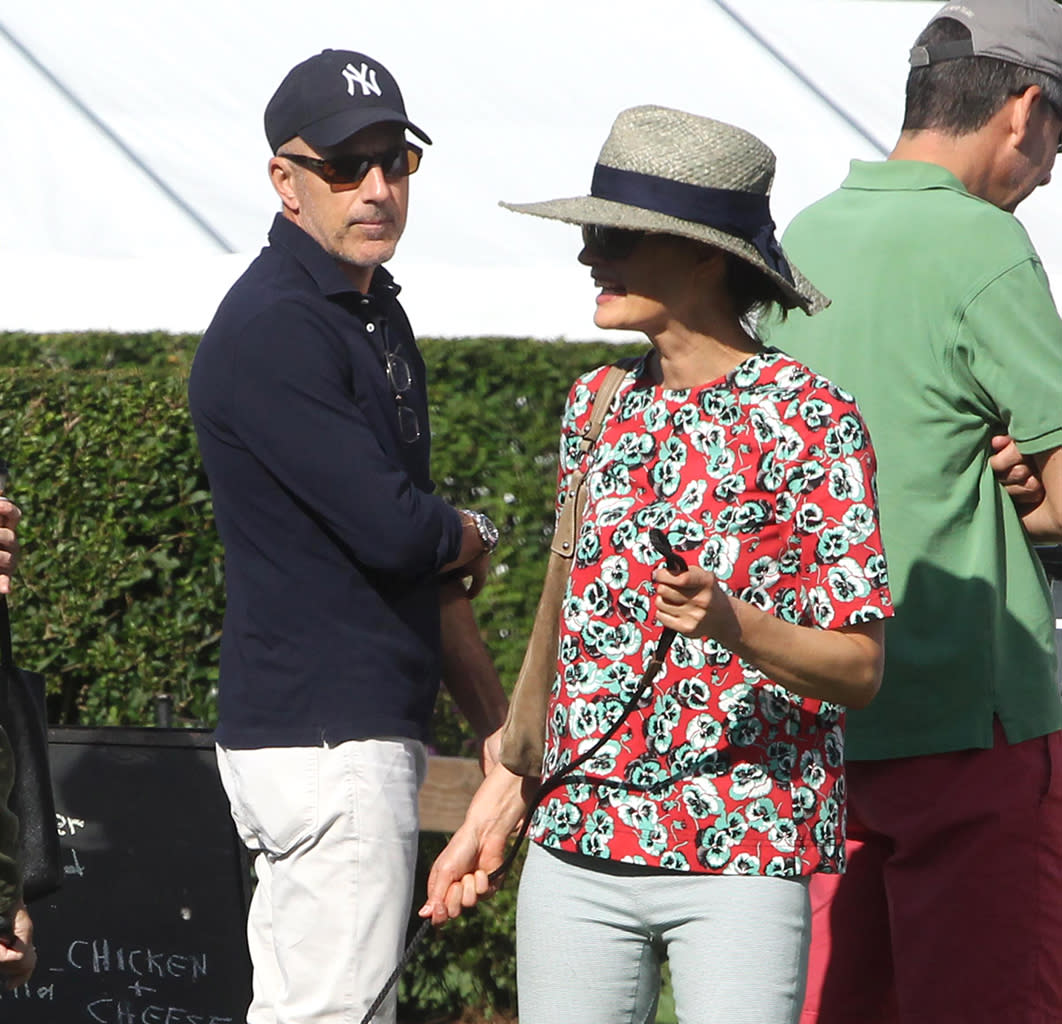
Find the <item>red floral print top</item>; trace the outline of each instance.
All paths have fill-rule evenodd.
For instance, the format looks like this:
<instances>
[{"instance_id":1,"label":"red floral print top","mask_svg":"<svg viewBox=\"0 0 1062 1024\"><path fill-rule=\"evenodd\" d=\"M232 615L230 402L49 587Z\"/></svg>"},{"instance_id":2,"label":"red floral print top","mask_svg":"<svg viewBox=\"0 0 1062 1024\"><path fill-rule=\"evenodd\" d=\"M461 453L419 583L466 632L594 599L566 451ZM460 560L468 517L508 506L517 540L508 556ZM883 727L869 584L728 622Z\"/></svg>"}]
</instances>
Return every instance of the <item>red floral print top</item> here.
<instances>
[{"instance_id":1,"label":"red floral print top","mask_svg":"<svg viewBox=\"0 0 1062 1024\"><path fill-rule=\"evenodd\" d=\"M769 349L749 357L723 378L682 392L653 385L643 360L626 375L587 468L587 503L561 618L558 663L548 722L544 778L570 762L606 733L637 686L662 630L653 615L651 573L662 560L649 542L648 529L659 527L686 561L712 571L727 592L789 622L824 629L888 617L892 611L879 532L874 483L875 462L867 431L851 396L781 352ZM843 711L839 706L793 694L716 642L677 636L651 689L610 741L575 774L591 778L558 788L536 812L530 836L545 847L682 871L792 875L843 870L844 813ZM578 379L569 394L562 430L559 495L578 464L580 435L605 366Z\"/></svg>"}]
</instances>

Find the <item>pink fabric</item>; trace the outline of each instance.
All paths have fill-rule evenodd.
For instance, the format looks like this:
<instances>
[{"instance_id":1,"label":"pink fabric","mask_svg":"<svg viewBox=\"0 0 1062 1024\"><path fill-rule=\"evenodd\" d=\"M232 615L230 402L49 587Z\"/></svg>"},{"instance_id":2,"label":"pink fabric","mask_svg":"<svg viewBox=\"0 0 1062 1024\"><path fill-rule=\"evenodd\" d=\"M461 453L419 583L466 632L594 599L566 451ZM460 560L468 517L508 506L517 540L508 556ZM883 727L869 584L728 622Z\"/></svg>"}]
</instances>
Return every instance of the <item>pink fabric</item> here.
<instances>
[{"instance_id":1,"label":"pink fabric","mask_svg":"<svg viewBox=\"0 0 1062 1024\"><path fill-rule=\"evenodd\" d=\"M849 796L848 874L841 876L816 875L811 881L812 947L802 1024L1059 1024L1062 1020L1062 732L1008 746L997 721L994 749L848 764Z\"/></svg>"}]
</instances>

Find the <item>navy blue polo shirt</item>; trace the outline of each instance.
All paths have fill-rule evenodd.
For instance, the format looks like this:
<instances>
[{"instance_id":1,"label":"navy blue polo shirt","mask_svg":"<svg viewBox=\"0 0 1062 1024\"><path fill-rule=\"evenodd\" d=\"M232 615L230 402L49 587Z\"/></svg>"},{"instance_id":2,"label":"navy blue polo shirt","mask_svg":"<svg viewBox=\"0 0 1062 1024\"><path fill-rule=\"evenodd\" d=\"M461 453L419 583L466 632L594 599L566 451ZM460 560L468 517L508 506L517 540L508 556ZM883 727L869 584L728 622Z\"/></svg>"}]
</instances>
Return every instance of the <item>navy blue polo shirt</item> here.
<instances>
[{"instance_id":1,"label":"navy blue polo shirt","mask_svg":"<svg viewBox=\"0 0 1062 1024\"><path fill-rule=\"evenodd\" d=\"M434 494L429 472L430 441L424 365L389 273L377 267L368 295L357 292L330 256L301 228L278 214L262 252L224 298L197 351L189 381L189 401L225 553L226 608L221 648L217 741L226 747L307 746L380 736L425 737L441 675L437 570L458 556L461 540L461 515ZM412 384L397 396L385 369L388 350L411 369ZM410 444L400 436L398 401L412 407L420 427L419 439Z\"/></svg>"}]
</instances>

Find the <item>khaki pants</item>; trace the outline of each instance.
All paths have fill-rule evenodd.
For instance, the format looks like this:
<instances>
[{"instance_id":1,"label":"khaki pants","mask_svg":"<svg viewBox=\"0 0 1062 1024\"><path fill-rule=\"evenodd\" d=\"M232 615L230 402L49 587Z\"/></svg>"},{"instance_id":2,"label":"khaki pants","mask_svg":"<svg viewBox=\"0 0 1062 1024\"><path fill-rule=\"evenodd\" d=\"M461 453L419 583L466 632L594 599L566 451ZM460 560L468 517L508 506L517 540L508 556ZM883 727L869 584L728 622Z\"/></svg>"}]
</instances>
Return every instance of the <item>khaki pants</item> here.
<instances>
[{"instance_id":1,"label":"khaki pants","mask_svg":"<svg viewBox=\"0 0 1062 1024\"><path fill-rule=\"evenodd\" d=\"M253 997L246 1024L358 1024L401 956L411 900L418 833L417 793L426 769L426 754L420 742L400 738L351 741L335 746L234 750L217 747L219 769L239 834L253 857L258 880L248 918L248 937L253 969ZM394 991L374 1019L381 1024L395 1020Z\"/></svg>"}]
</instances>

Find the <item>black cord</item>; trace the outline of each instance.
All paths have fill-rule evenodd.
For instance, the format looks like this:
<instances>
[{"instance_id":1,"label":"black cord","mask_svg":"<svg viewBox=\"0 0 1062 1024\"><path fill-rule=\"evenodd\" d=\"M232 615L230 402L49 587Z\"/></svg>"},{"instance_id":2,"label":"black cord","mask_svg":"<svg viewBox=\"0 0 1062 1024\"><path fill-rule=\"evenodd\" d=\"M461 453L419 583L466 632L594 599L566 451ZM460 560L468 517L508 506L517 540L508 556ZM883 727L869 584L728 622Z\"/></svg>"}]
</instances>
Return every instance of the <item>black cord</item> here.
<instances>
[{"instance_id":1,"label":"black cord","mask_svg":"<svg viewBox=\"0 0 1062 1024\"><path fill-rule=\"evenodd\" d=\"M616 733L640 702L662 667L665 656L676 636L676 630L665 629L660 636L652 658L645 670L636 690L623 706L614 723L588 750L540 784L532 796L531 803L515 842L501 865L488 875L488 880L492 885L500 882L513 864L529 829L535 811L549 793L573 780L572 773L595 756ZM652 544L665 559L668 569L676 574L686 571L687 565L673 550L664 533L655 527L648 531ZM622 781L601 778L597 783L622 788L632 788ZM580 776L578 781L588 781L594 777Z\"/></svg>"},{"instance_id":2,"label":"black cord","mask_svg":"<svg viewBox=\"0 0 1062 1024\"><path fill-rule=\"evenodd\" d=\"M413 937L407 945L397 965L387 980L373 1003L362 1020L360 1024L369 1024L373 1019L397 981L415 951L431 929L431 918L426 918L421 923Z\"/></svg>"},{"instance_id":3,"label":"black cord","mask_svg":"<svg viewBox=\"0 0 1062 1024\"><path fill-rule=\"evenodd\" d=\"M663 661L676 635L676 630L664 629L658 641L653 656L646 668L634 693L624 704L614 723L588 750L541 783L534 793L516 838L501 865L488 875L490 885L500 885L511 868L525 840L535 812L546 797L562 785L575 781L645 792L662 787L682 776L678 775L648 787L641 787L618 780L585 776L572 777L572 773L595 756L602 747L613 737L640 702L663 666ZM396 967L360 1023L369 1024L381 1006L415 951L430 930L431 922L428 917L420 925L404 951ZM649 532L651 543L664 558L669 571L679 574L688 568L682 558L675 553L663 532L653 527Z\"/></svg>"}]
</instances>

